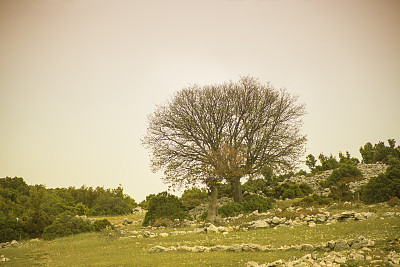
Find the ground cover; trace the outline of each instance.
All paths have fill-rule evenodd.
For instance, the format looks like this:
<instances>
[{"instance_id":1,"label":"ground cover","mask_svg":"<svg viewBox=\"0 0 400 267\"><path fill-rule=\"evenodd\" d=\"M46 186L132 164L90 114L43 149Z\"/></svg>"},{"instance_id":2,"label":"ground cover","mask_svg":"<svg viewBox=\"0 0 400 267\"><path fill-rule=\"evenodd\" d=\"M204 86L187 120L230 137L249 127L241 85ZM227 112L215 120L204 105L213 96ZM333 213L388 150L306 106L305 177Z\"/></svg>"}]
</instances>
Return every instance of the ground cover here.
<instances>
[{"instance_id":1,"label":"ground cover","mask_svg":"<svg viewBox=\"0 0 400 267\"><path fill-rule=\"evenodd\" d=\"M130 236L129 231L140 230L140 225L121 226L123 219L127 217L135 221L143 219L143 214L127 216L107 217L114 225L120 225L120 230L109 230L99 233L90 233L61 238L50 241L34 240L20 242L20 246L0 249L0 254L11 260L4 262L0 262L2 266L244 266L246 262L252 261L260 263L271 262L280 259L287 260L291 258L303 256L311 252L302 250L296 251L242 252L205 252L201 253L173 251L169 252L149 253L150 248L158 245L166 247L175 246L209 246L249 243L278 248L285 245L316 244L333 240L355 238L361 235L376 242L370 253L377 258L382 258L392 250L400 250L399 244L393 240L400 240L400 216L383 216L388 212L396 213L400 211L400 207L389 207L382 205L349 207L345 205L339 205L329 208L329 212L339 212L353 208L359 211L373 211L378 214L378 218L372 220L339 222L331 225L319 224L314 227L303 225L292 227L281 227L242 231L232 231L227 234L218 233L198 234L172 235L166 237L142 238ZM175 229L152 229L153 232L170 232ZM187 226L176 230L194 230ZM323 251L315 251L311 253L323 254ZM124 233L123 229L127 229L128 234Z\"/></svg>"}]
</instances>

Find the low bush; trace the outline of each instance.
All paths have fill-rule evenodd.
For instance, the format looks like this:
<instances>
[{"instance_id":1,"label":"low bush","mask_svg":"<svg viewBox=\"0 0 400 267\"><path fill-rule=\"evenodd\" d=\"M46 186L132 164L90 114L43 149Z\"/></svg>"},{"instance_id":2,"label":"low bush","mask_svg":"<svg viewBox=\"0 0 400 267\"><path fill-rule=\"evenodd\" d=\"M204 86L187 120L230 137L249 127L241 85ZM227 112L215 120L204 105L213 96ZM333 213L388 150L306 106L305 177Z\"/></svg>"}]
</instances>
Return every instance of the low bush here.
<instances>
[{"instance_id":1,"label":"low bush","mask_svg":"<svg viewBox=\"0 0 400 267\"><path fill-rule=\"evenodd\" d=\"M306 207L315 206L328 205L332 203L333 201L333 199L325 196L321 196L316 194L311 195L313 196L307 196L300 200L294 203L293 202L293 206L297 206Z\"/></svg>"},{"instance_id":2,"label":"low bush","mask_svg":"<svg viewBox=\"0 0 400 267\"><path fill-rule=\"evenodd\" d=\"M75 216L71 213L67 212L58 216L56 220L49 226L44 229L43 235L43 239L47 240L51 240L56 238L61 237L82 233L94 231L95 227L91 224L90 220L88 220L78 216Z\"/></svg>"},{"instance_id":3,"label":"low bush","mask_svg":"<svg viewBox=\"0 0 400 267\"><path fill-rule=\"evenodd\" d=\"M94 221L93 226L94 231L98 231L97 232L104 230L102 229L114 229L114 226L106 219L102 219L104 220L98 220Z\"/></svg>"},{"instance_id":4,"label":"low bush","mask_svg":"<svg viewBox=\"0 0 400 267\"><path fill-rule=\"evenodd\" d=\"M27 238L29 238L29 234L25 232L21 223L15 218L11 218L7 216L1 215L0 218L0 243L7 242L14 240L19 240Z\"/></svg>"},{"instance_id":5,"label":"low bush","mask_svg":"<svg viewBox=\"0 0 400 267\"><path fill-rule=\"evenodd\" d=\"M387 203L390 207L400 206L400 199L396 197L391 197Z\"/></svg>"},{"instance_id":6,"label":"low bush","mask_svg":"<svg viewBox=\"0 0 400 267\"><path fill-rule=\"evenodd\" d=\"M194 187L190 189L186 189L183 193L181 197L182 204L188 209L192 209L201 204L205 203L208 199L208 195L205 189L200 189Z\"/></svg>"},{"instance_id":7,"label":"low bush","mask_svg":"<svg viewBox=\"0 0 400 267\"><path fill-rule=\"evenodd\" d=\"M335 169L331 174L326 180L325 185L325 187L330 187L330 186L338 184L340 182L344 182L343 178L348 180L346 181L352 181L357 178L355 177L362 178L362 174L360 170L355 166L357 165L349 164L341 164L339 168ZM353 178L353 180L349 180L349 176Z\"/></svg>"},{"instance_id":8,"label":"low bush","mask_svg":"<svg viewBox=\"0 0 400 267\"><path fill-rule=\"evenodd\" d=\"M393 197L400 198L400 161L394 161L392 165L387 168L385 173L372 178L369 181L366 185L362 187L361 192L361 198L364 203L369 204L389 201Z\"/></svg>"},{"instance_id":9,"label":"low bush","mask_svg":"<svg viewBox=\"0 0 400 267\"><path fill-rule=\"evenodd\" d=\"M103 195L95 200L93 207L88 211L88 215L95 216L107 216L122 215L129 214L133 212L134 205L132 205L123 199L121 198L111 196Z\"/></svg>"},{"instance_id":10,"label":"low bush","mask_svg":"<svg viewBox=\"0 0 400 267\"><path fill-rule=\"evenodd\" d=\"M168 219L172 221L176 219L182 220L189 217L187 212L180 199L176 196L170 194L166 192L161 192L155 196L151 197L148 204L148 210L146 214L143 222L143 226L153 225L157 219L164 218Z\"/></svg>"},{"instance_id":11,"label":"low bush","mask_svg":"<svg viewBox=\"0 0 400 267\"><path fill-rule=\"evenodd\" d=\"M242 213L243 213L243 208L242 204L235 202L230 202L222 206L218 209L218 213L223 217L234 217Z\"/></svg>"},{"instance_id":12,"label":"low bush","mask_svg":"<svg viewBox=\"0 0 400 267\"><path fill-rule=\"evenodd\" d=\"M160 218L156 219L154 223L153 222L153 226L157 227L161 227L161 226L165 227L169 227L173 226L174 223L169 219L164 217L162 218Z\"/></svg>"},{"instance_id":13,"label":"low bush","mask_svg":"<svg viewBox=\"0 0 400 267\"><path fill-rule=\"evenodd\" d=\"M355 194L351 192L349 187L347 183L343 182L340 182L334 186L331 186L330 188L331 192L329 195L330 198L337 201L353 201L355 198Z\"/></svg>"},{"instance_id":14,"label":"low bush","mask_svg":"<svg viewBox=\"0 0 400 267\"><path fill-rule=\"evenodd\" d=\"M268 187L269 184L267 180L262 178L258 178L260 179L250 179L243 184L242 186L242 190L245 191L253 193L257 193L260 191L264 193L265 194L267 194L269 190Z\"/></svg>"},{"instance_id":15,"label":"low bush","mask_svg":"<svg viewBox=\"0 0 400 267\"><path fill-rule=\"evenodd\" d=\"M241 204L244 212L249 213L258 210L258 212L264 212L272 208L272 206L274 202L274 200L270 198L265 198L261 196L257 195L246 195L243 199Z\"/></svg>"},{"instance_id":16,"label":"low bush","mask_svg":"<svg viewBox=\"0 0 400 267\"><path fill-rule=\"evenodd\" d=\"M289 199L300 198L310 194L313 193L313 189L308 185L304 183L300 184L298 184L291 182L285 182L275 187L274 190L273 196L277 199L281 198L284 199Z\"/></svg>"}]
</instances>

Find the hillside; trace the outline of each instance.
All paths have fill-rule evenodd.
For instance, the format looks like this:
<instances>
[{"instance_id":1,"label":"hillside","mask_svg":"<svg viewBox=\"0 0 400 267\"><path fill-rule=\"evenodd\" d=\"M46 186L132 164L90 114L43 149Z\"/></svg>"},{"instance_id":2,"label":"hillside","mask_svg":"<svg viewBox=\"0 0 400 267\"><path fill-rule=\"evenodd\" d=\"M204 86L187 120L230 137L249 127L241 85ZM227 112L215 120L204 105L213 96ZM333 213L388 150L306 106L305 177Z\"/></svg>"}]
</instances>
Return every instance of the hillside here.
<instances>
[{"instance_id":1,"label":"hillside","mask_svg":"<svg viewBox=\"0 0 400 267\"><path fill-rule=\"evenodd\" d=\"M219 227L194 221L177 222L172 228L158 227L141 227L140 223L144 217L144 213L137 213L129 216L107 217L115 226L115 230L106 230L100 233L83 234L47 241L35 239L7 245L0 252L4 266L31 266L35 265L56 266L237 266L255 266L266 264L265 266L325 266L339 266L340 264L370 266L398 266L400 258L400 206L391 207L387 204L366 205L346 203L317 208L289 208L284 211L280 208L288 205L287 201L278 201L274 209L266 213L255 213L231 218L230 223L223 227Z\"/></svg>"}]
</instances>

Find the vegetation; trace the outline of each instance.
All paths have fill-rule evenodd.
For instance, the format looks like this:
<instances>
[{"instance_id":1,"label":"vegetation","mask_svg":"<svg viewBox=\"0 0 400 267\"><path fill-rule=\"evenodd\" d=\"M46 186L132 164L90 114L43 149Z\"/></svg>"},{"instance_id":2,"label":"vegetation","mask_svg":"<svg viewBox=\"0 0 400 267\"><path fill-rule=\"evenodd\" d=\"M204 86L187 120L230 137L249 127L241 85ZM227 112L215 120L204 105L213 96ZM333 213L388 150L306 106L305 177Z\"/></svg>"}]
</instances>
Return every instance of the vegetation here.
<instances>
[{"instance_id":1,"label":"vegetation","mask_svg":"<svg viewBox=\"0 0 400 267\"><path fill-rule=\"evenodd\" d=\"M210 216L210 220L216 219L216 199L219 184L223 181L229 182L233 191L233 197L235 201L240 202L242 197L240 180L244 176L260 172L265 165L278 169L288 169L294 166L302 153L306 138L300 134L301 118L305 112L304 105L297 104L297 98L284 90L277 90L269 84L263 85L257 79L250 77L242 77L239 82L200 87L196 85L183 89L175 94L173 98L164 105L159 106L149 118L148 132L143 141L144 146L151 150L153 156L151 164L154 170L164 170L164 180L174 186L192 185L198 183L204 184L210 191L210 213L215 217Z\"/></svg>"},{"instance_id":2,"label":"vegetation","mask_svg":"<svg viewBox=\"0 0 400 267\"><path fill-rule=\"evenodd\" d=\"M190 209L194 208L199 205L207 202L208 198L207 191L203 188L201 189L194 187L193 188L187 189L184 191L181 197L182 204L188 209Z\"/></svg>"},{"instance_id":3,"label":"vegetation","mask_svg":"<svg viewBox=\"0 0 400 267\"><path fill-rule=\"evenodd\" d=\"M313 193L313 192L312 188L308 185L304 183L300 184L298 184L291 182L286 182L280 184L274 188L273 193L274 198L278 199L282 198L283 199L289 199L300 198L308 195Z\"/></svg>"},{"instance_id":4,"label":"vegetation","mask_svg":"<svg viewBox=\"0 0 400 267\"><path fill-rule=\"evenodd\" d=\"M385 174L381 174L376 177L370 179L368 183L362 188L362 198L363 202L368 204L389 201L392 197L400 198L400 161L396 159L392 159L389 163L391 164L386 170Z\"/></svg>"},{"instance_id":5,"label":"vegetation","mask_svg":"<svg viewBox=\"0 0 400 267\"><path fill-rule=\"evenodd\" d=\"M143 222L143 226L153 225L156 221L161 219L165 220L166 219L172 221L176 219L182 220L189 217L185 207L183 206L182 202L178 197L173 195L166 192L162 192L154 196L149 199L148 211L147 212ZM160 223L160 221L157 222Z\"/></svg>"},{"instance_id":6,"label":"vegetation","mask_svg":"<svg viewBox=\"0 0 400 267\"><path fill-rule=\"evenodd\" d=\"M222 217L234 217L240 214L245 214L250 213L257 210L259 212L264 212L272 208L274 200L270 198L266 198L258 195L253 194L251 195L245 195L241 203L233 202L228 203L220 207L218 211Z\"/></svg>"},{"instance_id":7,"label":"vegetation","mask_svg":"<svg viewBox=\"0 0 400 267\"><path fill-rule=\"evenodd\" d=\"M49 189L42 185L27 185L23 178L13 177L0 178L0 242L10 241L14 239L21 240L19 239L41 237L46 227L51 226L58 216L66 212L75 215L89 215L93 216L104 215L119 215L132 213L133 209L136 205L135 201L131 198L123 193L123 189L120 185L117 189L105 189L102 187L95 188L82 186L81 188L70 187L64 188Z\"/></svg>"},{"instance_id":8,"label":"vegetation","mask_svg":"<svg viewBox=\"0 0 400 267\"><path fill-rule=\"evenodd\" d=\"M340 164L340 167L334 170L333 170L332 174L328 177L325 183L325 187L330 187L334 185L336 185L341 182L348 182L356 180L358 178L362 178L362 174L360 170L354 165L348 164Z\"/></svg>"},{"instance_id":9,"label":"vegetation","mask_svg":"<svg viewBox=\"0 0 400 267\"><path fill-rule=\"evenodd\" d=\"M35 266L40 265L63 266L190 266L242 266L249 261L254 261L260 263L272 262L279 259L287 260L294 256L299 258L312 252L305 251L237 252L217 252L203 253L174 251L161 253L150 253L149 248L159 245L165 247L182 245L191 246L203 246L226 245L250 243L274 247L307 244L315 245L332 240L347 239L355 238L361 235L376 242L371 251L364 251L365 256L372 255L374 260L379 256L381 260L392 250L398 250L398 244L400 219L396 217L373 220L341 222L329 225L321 224L314 228L306 226L298 226L294 228L284 227L261 229L244 232L240 231L232 231L227 236L219 233L211 234L201 234L171 235L167 237L149 238L127 237L132 234L123 235L110 232L93 232L60 238L50 241L25 241L18 247L2 249L1 254L10 259L10 261L1 263L5 266ZM379 205L376 211L379 217L387 211ZM121 223L123 217L108 218L116 224ZM371 262L358 262L357 266L369 266ZM324 252L315 251L318 256L322 256ZM399 212L398 207L389 210ZM169 231L166 229L160 230L156 233ZM363 211L368 211L370 207L365 207ZM135 216L135 220L144 218ZM193 228L185 228L184 230L193 230Z\"/></svg>"},{"instance_id":10,"label":"vegetation","mask_svg":"<svg viewBox=\"0 0 400 267\"><path fill-rule=\"evenodd\" d=\"M316 206L328 205L332 203L333 201L333 199L325 196L321 196L316 194L311 195L313 196L307 196L298 201L292 204L295 206L307 207Z\"/></svg>"},{"instance_id":11,"label":"vegetation","mask_svg":"<svg viewBox=\"0 0 400 267\"><path fill-rule=\"evenodd\" d=\"M373 163L382 162L386 164L388 164L391 159L400 159L400 146L396 146L396 141L393 139L388 139L388 142L389 146L386 146L384 142L377 142L379 143L373 145L369 142L359 149L360 153L362 156L362 163L370 164Z\"/></svg>"},{"instance_id":12,"label":"vegetation","mask_svg":"<svg viewBox=\"0 0 400 267\"><path fill-rule=\"evenodd\" d=\"M106 219L95 221L92 225L91 221L86 218L75 215L69 212L65 212L57 217L53 223L49 226L45 228L42 236L44 240L51 240L57 238L71 235L76 234L96 231L100 231L108 227L113 228L112 224Z\"/></svg>"},{"instance_id":13,"label":"vegetation","mask_svg":"<svg viewBox=\"0 0 400 267\"><path fill-rule=\"evenodd\" d=\"M321 153L318 157L319 160L321 164L320 165L316 165L317 161L313 155L309 154L306 158L305 164L307 165L312 173L316 173L328 170L333 170L341 166L342 165L356 165L360 162L357 158L353 157L352 158L350 154L347 150L346 152L346 156L344 156L342 152L339 152L339 162L332 154L328 157Z\"/></svg>"}]
</instances>

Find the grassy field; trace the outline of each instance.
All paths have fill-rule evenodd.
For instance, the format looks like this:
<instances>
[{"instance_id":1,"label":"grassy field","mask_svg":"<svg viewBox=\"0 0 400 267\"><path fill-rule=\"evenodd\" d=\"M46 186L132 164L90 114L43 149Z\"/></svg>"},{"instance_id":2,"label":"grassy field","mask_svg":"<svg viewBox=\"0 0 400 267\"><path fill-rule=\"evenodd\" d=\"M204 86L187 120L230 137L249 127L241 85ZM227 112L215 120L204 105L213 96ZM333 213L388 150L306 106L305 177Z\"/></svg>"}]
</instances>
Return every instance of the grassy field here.
<instances>
[{"instance_id":1,"label":"grassy field","mask_svg":"<svg viewBox=\"0 0 400 267\"><path fill-rule=\"evenodd\" d=\"M301 251L257 252L207 252L203 253L175 252L148 253L150 248L159 245L167 247L180 245L193 246L200 245L204 246L227 245L245 243L252 243L262 245L270 245L274 247L297 244L316 244L333 240L354 238L361 235L376 242L372 253L386 255L393 247L389 241L400 237L400 217L380 217L374 220L342 222L330 225L318 225L313 228L306 226L297 226L293 228L284 227L253 230L245 232L231 232L226 235L220 233L208 234L192 234L176 236L145 238L132 238L128 236L122 236L114 231L84 234L62 238L51 241L22 241L19 247L1 249L0 253L11 260L7 262L0 262L0 266L242 266L249 261L255 261L260 263L271 262L278 259L288 259L293 256L299 257L311 252ZM379 214L389 211L400 212L400 207L392 208L378 207L365 207L364 210L369 211L373 209ZM114 224L121 223L125 216L108 218ZM143 218L143 215L129 216L135 220ZM168 232L172 229L164 229L153 232ZM140 229L139 224L130 229Z\"/></svg>"}]
</instances>

